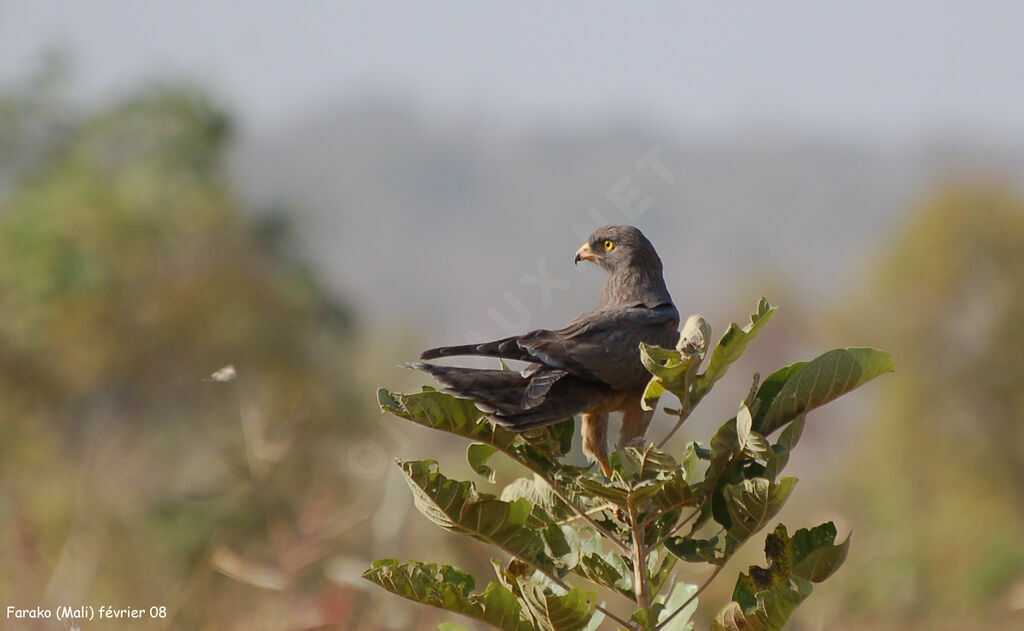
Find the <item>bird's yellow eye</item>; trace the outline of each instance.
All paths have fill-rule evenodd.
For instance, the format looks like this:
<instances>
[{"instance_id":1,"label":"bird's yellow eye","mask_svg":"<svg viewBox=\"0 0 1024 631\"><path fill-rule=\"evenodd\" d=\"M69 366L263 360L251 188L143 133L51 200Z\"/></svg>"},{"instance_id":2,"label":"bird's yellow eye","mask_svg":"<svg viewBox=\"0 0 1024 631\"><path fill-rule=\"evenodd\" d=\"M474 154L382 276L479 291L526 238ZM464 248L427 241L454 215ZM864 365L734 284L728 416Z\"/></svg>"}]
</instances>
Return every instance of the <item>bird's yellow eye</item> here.
<instances>
[{"instance_id":1,"label":"bird's yellow eye","mask_svg":"<svg viewBox=\"0 0 1024 631\"><path fill-rule=\"evenodd\" d=\"M609 251L609 252L613 250L615 246L615 243L611 240L607 240L603 241L602 246L605 251Z\"/></svg>"}]
</instances>

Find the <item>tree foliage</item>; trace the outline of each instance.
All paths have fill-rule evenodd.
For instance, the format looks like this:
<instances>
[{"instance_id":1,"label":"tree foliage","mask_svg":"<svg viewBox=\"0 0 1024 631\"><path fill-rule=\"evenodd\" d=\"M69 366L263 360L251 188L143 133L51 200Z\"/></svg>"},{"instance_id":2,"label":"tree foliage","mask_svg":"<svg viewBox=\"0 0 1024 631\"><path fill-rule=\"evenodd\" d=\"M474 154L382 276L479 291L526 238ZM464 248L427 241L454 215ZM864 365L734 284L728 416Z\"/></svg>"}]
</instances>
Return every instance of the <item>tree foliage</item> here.
<instances>
[{"instance_id":1,"label":"tree foliage","mask_svg":"<svg viewBox=\"0 0 1024 631\"><path fill-rule=\"evenodd\" d=\"M227 116L200 94L187 90L148 90L91 117L61 119L68 125L49 133L46 153L0 162L0 367L0 564L8 570L0 579L0 591L21 602L38 602L42 593L70 602L101 600L167 603L173 614L216 619L216 589L194 590L170 603L166 595L193 580L208 586L211 558L235 557L288 567L289 549L323 547L310 536L341 511L348 484L335 456L358 429L358 418L338 424L336 410L360 410L344 382L351 370L343 360L353 327L348 311L315 282L309 270L290 255L280 222L253 218L229 185L224 161L231 129ZM51 124L51 108L33 105L39 94L0 97L0 150L31 145ZM213 371L229 363L236 365L240 379L221 386L203 382ZM315 430L319 441L307 441L300 429Z\"/></svg>"},{"instance_id":2,"label":"tree foliage","mask_svg":"<svg viewBox=\"0 0 1024 631\"><path fill-rule=\"evenodd\" d=\"M1024 507L1024 402L1019 385L1024 378L1024 333L1019 325L1024 319L1024 199L1008 189L986 183L962 183L941 188L922 200L902 230L894 234L852 308L833 315L846 334L877 338L899 358L901 369L884 387L854 445L842 490L849 499L860 544L871 547L873 554L856 560L841 596L850 608L849 616L892 620L901 627L911 621L932 628L963 628L968 620L976 624L989 612L1003 611L1024 574L1024 540L1020 535ZM1005 622L992 620L990 627L1009 628Z\"/></svg>"},{"instance_id":3,"label":"tree foliage","mask_svg":"<svg viewBox=\"0 0 1024 631\"><path fill-rule=\"evenodd\" d=\"M471 468L489 482L495 480L487 459L500 452L531 474L509 483L498 496L478 490L475 482L451 480L430 460L399 462L418 509L434 524L484 543L502 556L494 560L495 580L476 593L477 579L456 568L417 562L377 561L363 577L402 597L473 618L498 629L549 631L595 629L608 620L621 628L668 631L690 629L698 597L740 547L771 523L797 484L795 478L780 475L797 443L808 412L892 369L892 358L881 350L854 348L833 350L814 359L788 366L767 377L705 444L694 442L675 455L658 446L628 447L612 455L612 478L560 462L571 449L573 420L518 434L494 425L471 403L431 389L408 395L378 390L380 408L413 423L474 441L466 452ZM766 567L753 567L738 577L731 602L716 617L713 629L780 629L815 584L828 578L844 562L850 541L836 542L836 527L829 522L791 535L781 523L765 538ZM650 407L669 393L679 400L677 429L777 310L762 298L747 327L732 325L709 353L710 326L697 315L688 320L676 349L642 346L640 355L652 376L643 400ZM678 561L711 566L711 579L699 586L673 580ZM628 604L623 608L603 601L600 592ZM707 355L711 356L703 373L699 368Z\"/></svg>"}]
</instances>

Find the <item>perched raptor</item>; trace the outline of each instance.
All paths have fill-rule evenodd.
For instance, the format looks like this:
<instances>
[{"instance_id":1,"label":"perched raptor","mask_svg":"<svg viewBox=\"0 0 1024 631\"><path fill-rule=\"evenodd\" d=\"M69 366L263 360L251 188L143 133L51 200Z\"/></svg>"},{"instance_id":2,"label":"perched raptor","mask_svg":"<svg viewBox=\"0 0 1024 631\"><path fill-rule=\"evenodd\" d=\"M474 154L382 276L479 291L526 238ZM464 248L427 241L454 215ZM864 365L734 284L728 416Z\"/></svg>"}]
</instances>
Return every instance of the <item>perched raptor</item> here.
<instances>
[{"instance_id":1,"label":"perched raptor","mask_svg":"<svg viewBox=\"0 0 1024 631\"><path fill-rule=\"evenodd\" d=\"M643 391L651 376L639 360L639 342L673 348L678 340L679 314L664 283L662 263L650 241L634 226L607 226L597 229L576 253L575 262L592 261L609 273L599 305L558 330L541 329L487 343L434 348L421 353L424 360L452 356L477 355L529 362L523 372L466 368L417 363L411 367L430 373L450 394L474 400L493 422L518 431L547 425L580 414L584 454L600 463L606 475L611 474L606 441L609 412L623 411L623 421L618 442L619 448L644 435L653 414L640 408Z\"/></svg>"}]
</instances>

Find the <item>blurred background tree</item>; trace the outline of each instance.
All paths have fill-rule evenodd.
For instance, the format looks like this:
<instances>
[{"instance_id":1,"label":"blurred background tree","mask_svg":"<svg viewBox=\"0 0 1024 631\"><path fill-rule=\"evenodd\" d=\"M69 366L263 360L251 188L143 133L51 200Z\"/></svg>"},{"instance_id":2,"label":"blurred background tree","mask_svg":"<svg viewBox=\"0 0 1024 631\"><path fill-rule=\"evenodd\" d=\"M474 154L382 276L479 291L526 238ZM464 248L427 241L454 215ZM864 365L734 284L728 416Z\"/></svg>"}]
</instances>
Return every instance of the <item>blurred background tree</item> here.
<instances>
[{"instance_id":1,"label":"blurred background tree","mask_svg":"<svg viewBox=\"0 0 1024 631\"><path fill-rule=\"evenodd\" d=\"M879 628L888 620L892 628L1021 628L1024 602L1024 392L1020 385L1024 377L1024 199L996 184L964 183L943 187L921 203L878 262L858 305L839 314L842 324L892 349L898 368L850 453L844 488L850 495L857 550L843 579L849 588L841 617L867 617Z\"/></svg>"},{"instance_id":2,"label":"blurred background tree","mask_svg":"<svg viewBox=\"0 0 1024 631\"><path fill-rule=\"evenodd\" d=\"M324 582L322 564L349 522L350 474L340 464L345 445L365 431L368 396L356 396L349 351L356 326L349 308L325 290L293 253L281 215L243 213L225 174L225 152L231 128L228 118L197 91L152 88L85 120L52 122L59 105L44 100L45 90L5 96L0 138L7 149L30 145L46 152L2 163L10 182L0 212L0 536L0 590L11 603L105 602L167 605L177 621L261 619L269 600L264 593L212 575L212 566L257 586L275 588L291 605L311 609L304 595L322 593L308 584ZM203 382L211 373L230 362L240 377L231 383ZM18 149L3 155L25 157Z\"/></svg>"}]
</instances>

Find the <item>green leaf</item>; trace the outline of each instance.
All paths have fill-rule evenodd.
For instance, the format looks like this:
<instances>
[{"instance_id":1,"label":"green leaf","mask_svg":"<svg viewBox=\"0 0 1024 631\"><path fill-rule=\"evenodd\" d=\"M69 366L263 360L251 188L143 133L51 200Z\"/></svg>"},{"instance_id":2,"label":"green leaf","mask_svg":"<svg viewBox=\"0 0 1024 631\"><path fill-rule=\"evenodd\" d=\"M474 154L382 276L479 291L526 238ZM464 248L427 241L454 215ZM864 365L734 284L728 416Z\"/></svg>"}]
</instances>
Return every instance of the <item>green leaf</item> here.
<instances>
[{"instance_id":1,"label":"green leaf","mask_svg":"<svg viewBox=\"0 0 1024 631\"><path fill-rule=\"evenodd\" d=\"M368 570L364 572L363 577L392 593L416 602L467 616L506 631L536 631L536 627L523 617L520 603L508 588L491 582L482 594L471 594L476 579L455 567L415 562L404 563L391 559L375 561Z\"/></svg>"},{"instance_id":2,"label":"green leaf","mask_svg":"<svg viewBox=\"0 0 1024 631\"><path fill-rule=\"evenodd\" d=\"M641 405L644 410L649 411L654 410L657 402L667 391L660 378L656 377L652 377L648 383L642 395Z\"/></svg>"},{"instance_id":3,"label":"green leaf","mask_svg":"<svg viewBox=\"0 0 1024 631\"><path fill-rule=\"evenodd\" d=\"M576 480L576 484L585 492L589 493L597 497L608 501L622 508L628 507L628 491L620 485L613 482L604 482L591 477L581 477Z\"/></svg>"},{"instance_id":4,"label":"green leaf","mask_svg":"<svg viewBox=\"0 0 1024 631\"><path fill-rule=\"evenodd\" d=\"M737 433L736 419L730 419L721 426L712 437L710 441L710 455L711 465L706 472L705 479L712 477L717 477L728 460L733 454L737 453L740 449Z\"/></svg>"},{"instance_id":5,"label":"green leaf","mask_svg":"<svg viewBox=\"0 0 1024 631\"><path fill-rule=\"evenodd\" d=\"M731 599L741 607L746 626L738 625L742 629L779 630L784 626L795 609L812 591L811 581L820 582L832 575L846 557L849 540L835 546L836 528L830 521L812 529L800 529L790 538L784 525L780 524L765 539L765 552L767 567L752 566L738 577ZM734 610L731 615L736 618Z\"/></svg>"},{"instance_id":6,"label":"green leaf","mask_svg":"<svg viewBox=\"0 0 1024 631\"><path fill-rule=\"evenodd\" d=\"M778 441L773 447L776 456L767 463L765 477L771 480L775 480L788 463L792 450L800 440L805 423L806 415L800 415L786 426L781 433Z\"/></svg>"},{"instance_id":7,"label":"green leaf","mask_svg":"<svg viewBox=\"0 0 1024 631\"><path fill-rule=\"evenodd\" d=\"M665 582L669 580L678 561L678 557L672 554L663 554L663 558L659 565L650 574L650 590L654 593L658 593ZM658 537L664 536L661 532Z\"/></svg>"},{"instance_id":8,"label":"green leaf","mask_svg":"<svg viewBox=\"0 0 1024 631\"><path fill-rule=\"evenodd\" d=\"M581 557L578 565L573 571L583 577L607 588L616 591L630 599L635 601L635 593L632 588L632 572L620 556L611 553L599 551L589 553Z\"/></svg>"},{"instance_id":9,"label":"green leaf","mask_svg":"<svg viewBox=\"0 0 1024 631\"><path fill-rule=\"evenodd\" d=\"M690 442L684 450L681 465L686 481L689 483L696 481L697 466L699 461L698 446L695 442Z\"/></svg>"},{"instance_id":10,"label":"green leaf","mask_svg":"<svg viewBox=\"0 0 1024 631\"><path fill-rule=\"evenodd\" d=\"M893 357L883 351L869 348L848 348L829 351L809 362L791 365L771 375L760 388L756 396L757 412L753 422L753 429L766 436L795 418L831 401L876 377L894 369Z\"/></svg>"},{"instance_id":11,"label":"green leaf","mask_svg":"<svg viewBox=\"0 0 1024 631\"><path fill-rule=\"evenodd\" d=\"M491 423L473 402L431 390L409 395L393 393L381 387L378 391L378 401L382 410L426 427L446 432L493 446L521 464L534 471L545 473L556 467L558 458L568 452L571 446L573 427L572 419L556 424L522 433L515 432Z\"/></svg>"},{"instance_id":12,"label":"green leaf","mask_svg":"<svg viewBox=\"0 0 1024 631\"><path fill-rule=\"evenodd\" d=\"M660 602L655 602L648 607L635 610L630 619L633 628L639 631L652 631L656 628L658 617L664 608L664 604Z\"/></svg>"},{"instance_id":13,"label":"green leaf","mask_svg":"<svg viewBox=\"0 0 1024 631\"><path fill-rule=\"evenodd\" d=\"M618 464L617 469L621 474L624 481L633 483L666 478L680 470L680 465L672 456L652 445L643 448L627 447L616 452L617 462L612 462L613 468Z\"/></svg>"},{"instance_id":14,"label":"green leaf","mask_svg":"<svg viewBox=\"0 0 1024 631\"><path fill-rule=\"evenodd\" d=\"M835 526L831 521L811 529L800 529L793 536L792 545L794 556L792 573L817 584L825 580L837 570L845 560L849 550L850 538L837 545L834 544L837 533Z\"/></svg>"},{"instance_id":15,"label":"green leaf","mask_svg":"<svg viewBox=\"0 0 1024 631\"><path fill-rule=\"evenodd\" d=\"M568 454L572 447L572 443L575 432L575 422L573 418L569 418L563 421L542 427L523 431L518 433L526 442L536 447L552 458L557 459Z\"/></svg>"},{"instance_id":16,"label":"green leaf","mask_svg":"<svg viewBox=\"0 0 1024 631\"><path fill-rule=\"evenodd\" d=\"M413 493L415 505L429 519L447 530L469 536L499 548L518 558L528 560L542 567L553 568L553 562L544 554L544 542L539 532L526 525L533 509L528 501L522 499L511 502L504 502L491 495L477 493L472 483L449 480L437 470L437 463L433 461L408 461L398 463Z\"/></svg>"},{"instance_id":17,"label":"green leaf","mask_svg":"<svg viewBox=\"0 0 1024 631\"><path fill-rule=\"evenodd\" d=\"M741 329L736 323L731 324L714 349L707 368L704 373L698 376L696 385L698 396L703 396L720 378L724 376L730 364L736 361L742 354L751 341L755 338L761 329L771 318L778 308L770 304L763 296L758 303L756 313L751 315L749 324Z\"/></svg>"},{"instance_id":18,"label":"green leaf","mask_svg":"<svg viewBox=\"0 0 1024 631\"><path fill-rule=\"evenodd\" d=\"M672 554L681 559L688 562L705 562L714 563L717 561L715 551L717 543L717 537L707 540L697 539L686 537L673 537L666 541L666 547Z\"/></svg>"},{"instance_id":19,"label":"green leaf","mask_svg":"<svg viewBox=\"0 0 1024 631\"><path fill-rule=\"evenodd\" d=\"M799 578L793 578L798 588L781 587L757 593L757 607L752 613L765 631L781 631L797 607L810 593L810 584ZM758 629L757 625L751 628Z\"/></svg>"},{"instance_id":20,"label":"green leaf","mask_svg":"<svg viewBox=\"0 0 1024 631\"><path fill-rule=\"evenodd\" d=\"M681 332L679 342L675 349L667 349L643 343L640 344L641 363L653 374L645 390L641 402L643 409L652 411L658 399L668 390L685 402L689 400L690 387L694 382L696 373L705 355L710 328L706 321L699 315L692 315L686 322Z\"/></svg>"},{"instance_id":21,"label":"green leaf","mask_svg":"<svg viewBox=\"0 0 1024 631\"><path fill-rule=\"evenodd\" d=\"M486 464L488 460L498 449L492 445L481 443L473 443L467 449L467 460L469 465L475 472L483 477L489 482L495 483L495 472Z\"/></svg>"},{"instance_id":22,"label":"green leaf","mask_svg":"<svg viewBox=\"0 0 1024 631\"><path fill-rule=\"evenodd\" d=\"M545 554L553 560L556 570L560 573L567 573L579 565L581 544L579 535L575 529L568 525L560 525L551 523L541 532L545 545Z\"/></svg>"},{"instance_id":23,"label":"green leaf","mask_svg":"<svg viewBox=\"0 0 1024 631\"><path fill-rule=\"evenodd\" d=\"M532 616L539 631L580 631L588 625L596 608L596 593L575 588L570 589L565 595L557 595L530 581L519 581L524 601Z\"/></svg>"},{"instance_id":24,"label":"green leaf","mask_svg":"<svg viewBox=\"0 0 1024 631\"><path fill-rule=\"evenodd\" d=\"M726 534L724 535L717 535L709 539L697 539L690 537L673 537L666 541L666 548L675 556L687 562L696 563L709 563L717 566L725 563L740 546L742 542Z\"/></svg>"},{"instance_id":25,"label":"green leaf","mask_svg":"<svg viewBox=\"0 0 1024 631\"><path fill-rule=\"evenodd\" d=\"M695 598L686 605L685 609L680 610L685 602L697 592L699 586L685 583L676 583L663 609L658 617L659 624L664 624L671 616L671 621L660 629L660 631L692 631L694 625L691 619L697 608L699 599Z\"/></svg>"},{"instance_id":26,"label":"green leaf","mask_svg":"<svg viewBox=\"0 0 1024 631\"><path fill-rule=\"evenodd\" d=\"M729 535L742 542L765 526L769 520L777 514L793 489L797 481L795 477L785 477L776 482L761 478L745 480L741 483L725 486L724 495L731 523L728 529Z\"/></svg>"},{"instance_id":27,"label":"green leaf","mask_svg":"<svg viewBox=\"0 0 1024 631\"><path fill-rule=\"evenodd\" d=\"M510 502L520 499L525 499L533 505L534 513L543 513L539 516L545 523L563 521L576 516L576 512L557 495L548 483L535 474L533 478L520 478L507 485L502 491L499 498L503 501Z\"/></svg>"},{"instance_id":28,"label":"green leaf","mask_svg":"<svg viewBox=\"0 0 1024 631\"><path fill-rule=\"evenodd\" d=\"M736 447L747 456L760 460L768 460L775 455L766 439L758 433L752 430L752 416L746 404L741 404L736 417Z\"/></svg>"},{"instance_id":29,"label":"green leaf","mask_svg":"<svg viewBox=\"0 0 1024 631\"><path fill-rule=\"evenodd\" d=\"M749 631L748 623L742 609L739 604L733 601L729 603L720 610L713 620L710 627L711 631Z\"/></svg>"}]
</instances>

